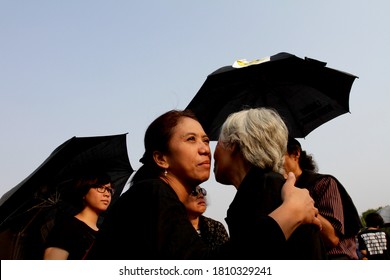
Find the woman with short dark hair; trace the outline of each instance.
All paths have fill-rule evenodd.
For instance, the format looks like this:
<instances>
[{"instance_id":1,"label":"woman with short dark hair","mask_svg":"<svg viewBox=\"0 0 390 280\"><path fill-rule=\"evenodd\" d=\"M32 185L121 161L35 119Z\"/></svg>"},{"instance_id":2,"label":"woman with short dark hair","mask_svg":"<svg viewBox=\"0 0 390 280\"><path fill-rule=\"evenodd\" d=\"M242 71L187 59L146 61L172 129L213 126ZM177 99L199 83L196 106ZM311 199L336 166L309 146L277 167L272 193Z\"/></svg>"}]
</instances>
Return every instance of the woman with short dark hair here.
<instances>
[{"instance_id":1,"label":"woman with short dark hair","mask_svg":"<svg viewBox=\"0 0 390 280\"><path fill-rule=\"evenodd\" d=\"M72 196L73 204L78 213L74 216L62 214L56 221L54 226L48 236L45 247L43 259L64 259L79 260L85 257L93 243L99 230L98 225L98 221L100 214L107 210L110 204L114 189L109 176L105 174L89 174L74 180Z\"/></svg>"}]
</instances>

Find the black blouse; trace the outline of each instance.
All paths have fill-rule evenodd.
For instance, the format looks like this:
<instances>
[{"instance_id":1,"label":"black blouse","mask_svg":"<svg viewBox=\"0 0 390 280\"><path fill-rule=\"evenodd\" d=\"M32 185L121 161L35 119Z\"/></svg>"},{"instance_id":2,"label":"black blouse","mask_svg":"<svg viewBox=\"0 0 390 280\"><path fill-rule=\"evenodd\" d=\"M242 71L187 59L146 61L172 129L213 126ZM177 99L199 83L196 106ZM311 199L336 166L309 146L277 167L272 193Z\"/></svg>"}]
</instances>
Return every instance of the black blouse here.
<instances>
[{"instance_id":1,"label":"black blouse","mask_svg":"<svg viewBox=\"0 0 390 280\"><path fill-rule=\"evenodd\" d=\"M83 259L92 245L95 239L95 237L98 231L96 231L91 228L83 222L76 218L72 216L64 215L60 215L55 224L53 228L49 234L45 246L46 248L51 247L56 247L65 250L69 253L68 260L79 260Z\"/></svg>"},{"instance_id":2,"label":"black blouse","mask_svg":"<svg viewBox=\"0 0 390 280\"><path fill-rule=\"evenodd\" d=\"M281 193L281 189L285 181L282 175L275 172L263 170L259 168L253 167L244 179L239 187L235 197L228 210L226 221L228 225L231 241L240 246L235 246L236 250L235 254L241 258L256 259L326 259L325 247L321 239L319 229L313 225L303 225L297 228L287 242L280 228L277 231L275 227L276 222L267 215L282 204ZM266 222L259 223L259 219L265 220Z\"/></svg>"},{"instance_id":3,"label":"black blouse","mask_svg":"<svg viewBox=\"0 0 390 280\"><path fill-rule=\"evenodd\" d=\"M237 254L236 248L242 244L239 242L240 234L236 236L237 246L231 240L211 250L201 239L189 220L187 215L187 211L172 188L160 179L151 179L138 182L132 186L118 200L106 216L93 247L87 257L89 259L118 260L129 260L133 259L144 260L173 259L248 259L248 255ZM278 243L284 243L285 241L283 233L277 223L271 218L267 216L260 216L255 224L252 219L251 225L256 224L251 228L257 231L252 233L257 236L262 236L261 240L267 245L271 239Z\"/></svg>"}]
</instances>

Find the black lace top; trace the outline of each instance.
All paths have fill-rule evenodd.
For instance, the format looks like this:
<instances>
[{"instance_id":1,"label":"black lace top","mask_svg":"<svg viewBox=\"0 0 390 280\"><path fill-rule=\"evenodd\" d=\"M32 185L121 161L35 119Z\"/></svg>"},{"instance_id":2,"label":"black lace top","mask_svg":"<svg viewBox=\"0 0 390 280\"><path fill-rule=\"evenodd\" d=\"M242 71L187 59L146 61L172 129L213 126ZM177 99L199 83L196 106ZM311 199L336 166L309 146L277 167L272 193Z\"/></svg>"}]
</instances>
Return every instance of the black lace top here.
<instances>
[{"instance_id":1,"label":"black lace top","mask_svg":"<svg viewBox=\"0 0 390 280\"><path fill-rule=\"evenodd\" d=\"M214 249L223 244L229 240L229 236L223 224L220 222L204 216L203 215L199 217L199 228L198 233L203 241L212 249Z\"/></svg>"}]
</instances>

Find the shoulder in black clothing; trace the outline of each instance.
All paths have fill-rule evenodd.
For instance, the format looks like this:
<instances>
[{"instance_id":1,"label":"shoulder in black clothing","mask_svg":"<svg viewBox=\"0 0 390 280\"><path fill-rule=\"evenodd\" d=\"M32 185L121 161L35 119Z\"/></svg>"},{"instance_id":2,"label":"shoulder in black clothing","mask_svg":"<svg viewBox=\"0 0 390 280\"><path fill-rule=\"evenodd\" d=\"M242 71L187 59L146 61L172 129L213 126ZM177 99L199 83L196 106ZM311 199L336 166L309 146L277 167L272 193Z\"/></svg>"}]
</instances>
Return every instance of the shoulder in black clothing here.
<instances>
[{"instance_id":1,"label":"shoulder in black clothing","mask_svg":"<svg viewBox=\"0 0 390 280\"><path fill-rule=\"evenodd\" d=\"M155 260L164 259L205 259L210 258L208 248L200 238L188 219L186 208L180 201L178 197L171 187L160 179L152 179L138 182L129 188L113 206L102 225L101 231L87 259L117 260L122 259L128 260L135 259L141 260L151 259Z\"/></svg>"},{"instance_id":2,"label":"shoulder in black clothing","mask_svg":"<svg viewBox=\"0 0 390 280\"><path fill-rule=\"evenodd\" d=\"M317 182L323 178L328 177L332 178L337 184L340 195L342 200L343 206L344 219L345 231L345 237L351 237L356 235L362 227L361 219L352 199L344 187L337 178L331 175L327 174L323 174L317 173L310 171L304 170L296 183L296 187L307 188L310 192L310 190Z\"/></svg>"},{"instance_id":3,"label":"shoulder in black clothing","mask_svg":"<svg viewBox=\"0 0 390 280\"><path fill-rule=\"evenodd\" d=\"M272 223L259 222L260 219L272 219L267 216L274 210L282 204L281 194L281 190L285 181L284 177L278 173L257 168L252 168L239 187L236 195L228 210L228 215L226 219L229 227L230 239L240 243L239 254L246 258L257 259L325 259L326 257L325 248L320 237L319 229L313 225L301 226L294 232L287 242L283 235L276 231Z\"/></svg>"},{"instance_id":4,"label":"shoulder in black clothing","mask_svg":"<svg viewBox=\"0 0 390 280\"><path fill-rule=\"evenodd\" d=\"M56 247L68 251L69 255L68 259L79 260L83 259L93 243L97 234L98 233L83 222L72 216L68 215L60 215L56 221L54 226L52 230L49 234L45 246L46 248L51 247Z\"/></svg>"}]
</instances>

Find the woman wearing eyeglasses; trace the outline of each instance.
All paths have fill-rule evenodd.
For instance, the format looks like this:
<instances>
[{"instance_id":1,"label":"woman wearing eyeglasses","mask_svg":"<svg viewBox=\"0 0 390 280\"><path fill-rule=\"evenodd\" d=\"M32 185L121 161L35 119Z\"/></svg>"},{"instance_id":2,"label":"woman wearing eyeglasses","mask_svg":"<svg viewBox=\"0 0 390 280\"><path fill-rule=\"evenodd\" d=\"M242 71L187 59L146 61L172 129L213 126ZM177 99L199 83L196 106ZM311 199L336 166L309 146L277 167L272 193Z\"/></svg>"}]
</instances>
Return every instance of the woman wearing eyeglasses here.
<instances>
[{"instance_id":1,"label":"woman wearing eyeglasses","mask_svg":"<svg viewBox=\"0 0 390 280\"><path fill-rule=\"evenodd\" d=\"M207 208L207 201L206 199L207 191L199 186L197 186L190 194L184 204L187 210L189 220L201 238L211 249L215 249L219 246L225 243L229 240L228 234L223 224L220 222L210 218L203 215Z\"/></svg>"},{"instance_id":2,"label":"woman wearing eyeglasses","mask_svg":"<svg viewBox=\"0 0 390 280\"><path fill-rule=\"evenodd\" d=\"M156 118L147 128L144 139L145 152L140 161L144 163L133 176L130 188L116 201L105 219L95 243L86 259L120 260L203 259L220 259L231 258L236 259L237 256L229 254L232 234L230 240L215 250L210 249L200 237L190 222L184 203L193 190L208 179L210 175L211 155L208 136L193 113L186 111L173 110L165 113ZM315 216L317 210L307 191L293 187L294 177L290 177L285 185L283 206L271 216L259 217L258 224L264 226L262 231L253 232L265 244L271 243L284 244L289 235L299 224L318 222Z\"/></svg>"},{"instance_id":3,"label":"woman wearing eyeglasses","mask_svg":"<svg viewBox=\"0 0 390 280\"><path fill-rule=\"evenodd\" d=\"M110 204L114 189L107 174L100 175L87 175L74 181L74 191L73 195L74 205L80 211L75 215L61 215L55 224L47 239L43 259L62 260L70 259L73 260L79 260L84 258L91 247L99 230L98 225L98 220L101 213L107 210Z\"/></svg>"}]
</instances>

